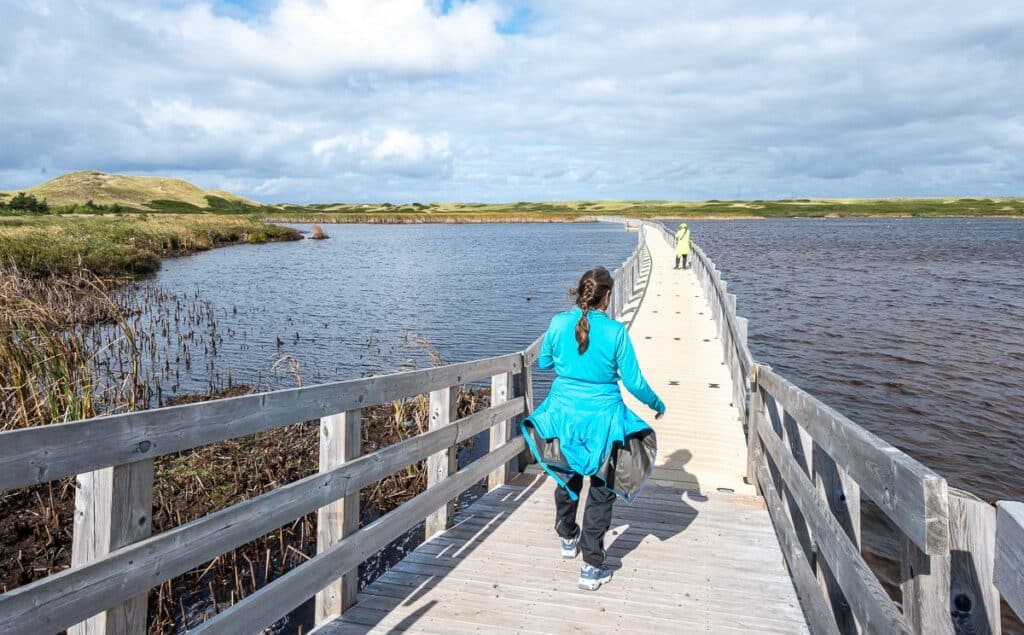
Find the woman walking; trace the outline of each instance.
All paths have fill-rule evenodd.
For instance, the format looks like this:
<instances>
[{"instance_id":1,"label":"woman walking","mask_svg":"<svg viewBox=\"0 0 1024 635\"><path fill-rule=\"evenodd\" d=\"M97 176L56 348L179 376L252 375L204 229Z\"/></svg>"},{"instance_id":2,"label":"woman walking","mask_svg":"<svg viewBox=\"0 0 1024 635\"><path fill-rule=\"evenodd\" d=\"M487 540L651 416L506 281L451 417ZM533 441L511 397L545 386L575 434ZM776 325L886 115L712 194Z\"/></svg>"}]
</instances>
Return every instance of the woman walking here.
<instances>
[{"instance_id":1,"label":"woman walking","mask_svg":"<svg viewBox=\"0 0 1024 635\"><path fill-rule=\"evenodd\" d=\"M596 590L613 576L605 564L604 536L609 527L616 494L632 503L653 469L657 449L654 431L624 404L618 382L662 418L666 406L643 379L626 326L606 314L614 281L605 267L596 267L584 273L573 293L576 307L553 317L543 339L537 366L542 370L555 369L556 376L547 399L522 423L523 436L538 462L559 485L555 493L556 513L555 530L561 539L561 556L574 559L582 549L583 561L578 584L581 589ZM575 519L584 477L591 479L581 528Z\"/></svg>"}]
</instances>

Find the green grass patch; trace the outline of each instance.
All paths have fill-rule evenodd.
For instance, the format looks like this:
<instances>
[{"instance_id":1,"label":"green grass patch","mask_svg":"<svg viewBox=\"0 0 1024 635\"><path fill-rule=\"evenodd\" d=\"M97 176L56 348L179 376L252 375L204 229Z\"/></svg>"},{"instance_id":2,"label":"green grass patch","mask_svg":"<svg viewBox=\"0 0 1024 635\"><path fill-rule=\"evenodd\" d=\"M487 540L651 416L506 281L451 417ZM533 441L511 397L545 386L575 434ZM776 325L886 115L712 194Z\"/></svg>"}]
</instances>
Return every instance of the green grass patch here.
<instances>
[{"instance_id":1,"label":"green grass patch","mask_svg":"<svg viewBox=\"0 0 1024 635\"><path fill-rule=\"evenodd\" d=\"M214 216L203 214L174 215L170 214L134 214L115 216L24 217L0 220L0 262L14 265L24 272L36 276L62 276L84 271L102 276L133 276L156 271L164 257L190 254L224 245L301 239L301 235L294 229L270 224L248 216Z\"/></svg>"}]
</instances>

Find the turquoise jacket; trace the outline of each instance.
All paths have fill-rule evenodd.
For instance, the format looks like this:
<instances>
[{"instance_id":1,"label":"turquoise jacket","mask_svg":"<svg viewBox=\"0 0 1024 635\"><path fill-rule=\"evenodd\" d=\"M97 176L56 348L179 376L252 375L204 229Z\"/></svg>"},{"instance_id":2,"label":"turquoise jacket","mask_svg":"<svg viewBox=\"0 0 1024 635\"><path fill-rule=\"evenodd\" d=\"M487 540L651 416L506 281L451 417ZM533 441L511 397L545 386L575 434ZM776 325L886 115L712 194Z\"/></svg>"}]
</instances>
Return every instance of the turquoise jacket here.
<instances>
[{"instance_id":1,"label":"turquoise jacket","mask_svg":"<svg viewBox=\"0 0 1024 635\"><path fill-rule=\"evenodd\" d=\"M627 446L627 438L640 436L652 431L649 426L623 403L619 382L640 401L658 413L664 412L666 406L643 377L626 326L597 310L589 311L589 347L583 354L579 353L574 331L582 313L580 308L555 315L544 336L537 364L541 370L555 369L556 376L548 396L524 422L524 435L538 462L563 486L566 473L573 472L586 476L599 475L607 482L606 473L613 448ZM556 461L535 443L539 439L546 441L557 440ZM648 475L635 474L630 480L629 490L634 494ZM530 435L526 427L532 427L537 435Z\"/></svg>"}]
</instances>

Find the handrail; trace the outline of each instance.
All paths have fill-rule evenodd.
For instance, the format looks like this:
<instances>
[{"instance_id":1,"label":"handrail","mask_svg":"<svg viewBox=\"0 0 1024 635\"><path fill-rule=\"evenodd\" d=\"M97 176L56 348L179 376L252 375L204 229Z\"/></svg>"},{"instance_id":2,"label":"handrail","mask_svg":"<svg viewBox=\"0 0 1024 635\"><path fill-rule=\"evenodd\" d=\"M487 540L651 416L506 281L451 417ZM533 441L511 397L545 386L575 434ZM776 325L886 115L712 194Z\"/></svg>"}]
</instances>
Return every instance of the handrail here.
<instances>
[{"instance_id":1,"label":"handrail","mask_svg":"<svg viewBox=\"0 0 1024 635\"><path fill-rule=\"evenodd\" d=\"M139 590L152 588L215 557L346 496L359 494L361 488L420 461L437 452L456 445L497 424L524 412L526 402L520 397L354 459L332 470L309 476L149 538L123 547L85 565L71 568L0 595L0 633L36 633L43 629L55 632L75 624L105 609L113 607L137 594ZM485 474L503 461L497 460Z\"/></svg>"},{"instance_id":2,"label":"handrail","mask_svg":"<svg viewBox=\"0 0 1024 635\"><path fill-rule=\"evenodd\" d=\"M430 368L163 408L0 432L0 492L112 466L131 463L354 409L381 404L448 386L468 383L504 372L518 373L522 367L521 352L506 355Z\"/></svg>"},{"instance_id":3,"label":"handrail","mask_svg":"<svg viewBox=\"0 0 1024 635\"><path fill-rule=\"evenodd\" d=\"M941 555L949 550L947 491L946 481L935 472L852 421L774 372L770 367L758 364L756 374L756 387L765 406L754 425L762 436L775 430L779 437L788 436L789 445L800 445L805 457L811 457L811 448L804 437L798 438L795 427L782 420L787 417L800 426L799 433L805 435L860 487L860 492L875 502L912 542L929 555Z\"/></svg>"},{"instance_id":4,"label":"handrail","mask_svg":"<svg viewBox=\"0 0 1024 635\"><path fill-rule=\"evenodd\" d=\"M994 582L1002 596L1020 618L1024 620L1024 503L1020 502L1000 501L997 507L997 521L995 555Z\"/></svg>"},{"instance_id":5,"label":"handrail","mask_svg":"<svg viewBox=\"0 0 1024 635\"><path fill-rule=\"evenodd\" d=\"M808 621L815 632L931 632L936 629L952 630L951 614L959 632L999 631L999 596L991 582L995 536L995 508L975 498L950 490L942 477L849 420L754 359L747 345L747 321L736 314L736 300L713 262L699 245L692 245L693 265L716 324L733 385L733 399L748 436L748 479L762 491ZM884 592L861 554L861 495L875 502L898 528L901 535L898 557L902 568L902 614ZM1024 575L1011 579L1024 564L1024 531L1003 530L1015 536L1001 554L1015 553L1003 567L1002 585L1024 596ZM642 221L644 226L659 231L668 245L675 247L674 234L659 222ZM1001 503L1001 526L1009 526ZM971 554L966 560L953 554Z\"/></svg>"}]
</instances>

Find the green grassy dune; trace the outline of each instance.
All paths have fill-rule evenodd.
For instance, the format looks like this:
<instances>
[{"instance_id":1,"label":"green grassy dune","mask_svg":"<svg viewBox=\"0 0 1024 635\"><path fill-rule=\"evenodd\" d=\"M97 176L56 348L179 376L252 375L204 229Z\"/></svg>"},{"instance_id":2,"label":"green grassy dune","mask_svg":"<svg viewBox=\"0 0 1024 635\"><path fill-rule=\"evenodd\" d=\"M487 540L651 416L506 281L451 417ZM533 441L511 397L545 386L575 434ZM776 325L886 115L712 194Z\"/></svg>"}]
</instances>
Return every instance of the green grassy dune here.
<instances>
[{"instance_id":1,"label":"green grassy dune","mask_svg":"<svg viewBox=\"0 0 1024 635\"><path fill-rule=\"evenodd\" d=\"M252 200L219 190L206 191L187 181L173 178L108 174L95 171L82 171L63 175L31 188L14 191L0 192L0 204L11 200L19 191L46 202L52 213L66 213L145 212L200 213L205 212L228 213L251 213L261 211L264 206Z\"/></svg>"}]
</instances>

